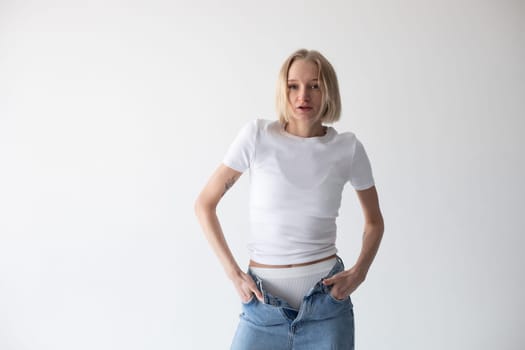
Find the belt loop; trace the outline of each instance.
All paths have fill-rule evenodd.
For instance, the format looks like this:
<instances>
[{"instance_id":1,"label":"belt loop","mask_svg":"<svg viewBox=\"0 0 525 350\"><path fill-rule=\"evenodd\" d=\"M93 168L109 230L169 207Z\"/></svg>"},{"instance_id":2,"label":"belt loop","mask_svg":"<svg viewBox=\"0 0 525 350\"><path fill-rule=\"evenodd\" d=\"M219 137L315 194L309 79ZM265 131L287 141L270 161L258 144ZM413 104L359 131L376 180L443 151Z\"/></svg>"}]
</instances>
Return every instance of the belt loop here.
<instances>
[{"instance_id":1,"label":"belt loop","mask_svg":"<svg viewBox=\"0 0 525 350\"><path fill-rule=\"evenodd\" d=\"M343 272L345 268L344 263L342 259L339 255L336 255L338 263L341 265L341 268Z\"/></svg>"}]
</instances>

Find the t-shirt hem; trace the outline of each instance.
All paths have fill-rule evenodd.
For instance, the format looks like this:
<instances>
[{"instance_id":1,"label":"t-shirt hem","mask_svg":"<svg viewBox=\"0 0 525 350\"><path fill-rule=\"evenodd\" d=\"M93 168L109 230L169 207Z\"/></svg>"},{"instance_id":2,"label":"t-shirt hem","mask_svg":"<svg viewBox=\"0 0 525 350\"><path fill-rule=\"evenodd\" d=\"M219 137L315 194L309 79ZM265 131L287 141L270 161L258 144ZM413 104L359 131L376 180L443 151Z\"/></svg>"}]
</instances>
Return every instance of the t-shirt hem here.
<instances>
[{"instance_id":1,"label":"t-shirt hem","mask_svg":"<svg viewBox=\"0 0 525 350\"><path fill-rule=\"evenodd\" d=\"M268 255L250 253L250 258L254 261L261 264L274 265L284 265L299 264L311 262L325 258L338 253L337 247L330 250L322 253L313 255L303 256L292 256L288 255L267 257Z\"/></svg>"},{"instance_id":2,"label":"t-shirt hem","mask_svg":"<svg viewBox=\"0 0 525 350\"><path fill-rule=\"evenodd\" d=\"M376 183L372 182L370 183L369 183L365 185L357 186L353 186L355 190L365 190L370 188L374 186L375 184Z\"/></svg>"},{"instance_id":3,"label":"t-shirt hem","mask_svg":"<svg viewBox=\"0 0 525 350\"><path fill-rule=\"evenodd\" d=\"M242 167L238 166L227 161L228 160L223 160L222 163L226 166L234 170L242 173L243 172L247 170Z\"/></svg>"}]
</instances>

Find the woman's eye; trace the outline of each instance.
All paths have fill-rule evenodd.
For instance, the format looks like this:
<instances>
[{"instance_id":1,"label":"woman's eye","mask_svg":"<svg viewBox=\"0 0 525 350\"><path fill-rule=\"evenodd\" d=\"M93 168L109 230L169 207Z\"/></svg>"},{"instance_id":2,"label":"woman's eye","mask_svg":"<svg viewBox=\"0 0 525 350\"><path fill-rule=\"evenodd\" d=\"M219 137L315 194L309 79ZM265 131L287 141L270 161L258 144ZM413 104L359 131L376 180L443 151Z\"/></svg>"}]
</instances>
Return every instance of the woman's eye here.
<instances>
[{"instance_id":1,"label":"woman's eye","mask_svg":"<svg viewBox=\"0 0 525 350\"><path fill-rule=\"evenodd\" d=\"M312 86L311 84L311 89L315 90L319 89L319 85L317 84L313 84Z\"/></svg>"},{"instance_id":2,"label":"woman's eye","mask_svg":"<svg viewBox=\"0 0 525 350\"><path fill-rule=\"evenodd\" d=\"M293 84L289 84L291 85L288 85L288 89L292 90L296 90L297 89L297 85Z\"/></svg>"}]
</instances>

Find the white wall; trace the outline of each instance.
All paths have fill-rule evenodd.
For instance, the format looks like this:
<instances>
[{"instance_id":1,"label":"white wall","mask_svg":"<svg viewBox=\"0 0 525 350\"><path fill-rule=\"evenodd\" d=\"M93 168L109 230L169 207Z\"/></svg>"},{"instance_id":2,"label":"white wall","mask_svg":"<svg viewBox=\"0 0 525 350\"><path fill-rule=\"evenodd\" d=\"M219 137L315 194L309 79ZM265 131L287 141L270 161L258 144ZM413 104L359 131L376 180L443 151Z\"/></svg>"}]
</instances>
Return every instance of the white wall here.
<instances>
[{"instance_id":1,"label":"white wall","mask_svg":"<svg viewBox=\"0 0 525 350\"><path fill-rule=\"evenodd\" d=\"M274 87L280 63L298 47L318 49L333 63L339 76L344 112L336 130L354 131L363 142L372 161L386 227L383 245L366 281L354 295L357 349L522 349L525 343L525 294L523 213L525 76L525 3L521 1L220 1L5 1L0 2L0 348L5 350L116 349L227 349L240 312L239 299L204 239L193 213L194 199L241 126L254 117L274 118ZM219 210L225 232L241 266L246 266L247 175L226 195ZM355 260L361 239L362 216L352 189L347 187L340 213L338 247L348 267Z\"/></svg>"}]
</instances>

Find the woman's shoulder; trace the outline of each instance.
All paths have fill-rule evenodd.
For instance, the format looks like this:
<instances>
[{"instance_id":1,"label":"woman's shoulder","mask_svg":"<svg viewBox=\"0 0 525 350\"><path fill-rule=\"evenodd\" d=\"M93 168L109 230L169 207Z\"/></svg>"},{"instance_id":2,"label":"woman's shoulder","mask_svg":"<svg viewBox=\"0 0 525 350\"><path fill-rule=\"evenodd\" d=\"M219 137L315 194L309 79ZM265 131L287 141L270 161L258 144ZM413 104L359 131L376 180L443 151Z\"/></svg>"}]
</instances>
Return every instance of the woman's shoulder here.
<instances>
[{"instance_id":1,"label":"woman's shoulder","mask_svg":"<svg viewBox=\"0 0 525 350\"><path fill-rule=\"evenodd\" d=\"M245 123L244 128L248 133L256 137L266 134L275 132L279 130L279 125L280 125L278 120L271 120L263 118L255 118Z\"/></svg>"},{"instance_id":2,"label":"woman's shoulder","mask_svg":"<svg viewBox=\"0 0 525 350\"><path fill-rule=\"evenodd\" d=\"M335 131L336 135L335 139L340 142L345 143L354 143L357 139L356 135L354 132L350 131L339 132Z\"/></svg>"},{"instance_id":3,"label":"woman's shoulder","mask_svg":"<svg viewBox=\"0 0 525 350\"><path fill-rule=\"evenodd\" d=\"M356 152L360 152L364 147L361 141L354 131L346 131L344 132L338 133L334 139L334 149L341 150L339 151L344 152L353 157Z\"/></svg>"},{"instance_id":4,"label":"woman's shoulder","mask_svg":"<svg viewBox=\"0 0 525 350\"><path fill-rule=\"evenodd\" d=\"M278 130L278 121L270 120L262 118L254 118L244 123L241 128L237 136L237 139L252 143L258 143L261 137L264 137L264 135L272 134L274 131Z\"/></svg>"},{"instance_id":5,"label":"woman's shoulder","mask_svg":"<svg viewBox=\"0 0 525 350\"><path fill-rule=\"evenodd\" d=\"M255 118L252 122L258 129L262 130L266 130L266 129L275 127L279 123L278 120L273 120L262 118Z\"/></svg>"}]
</instances>

